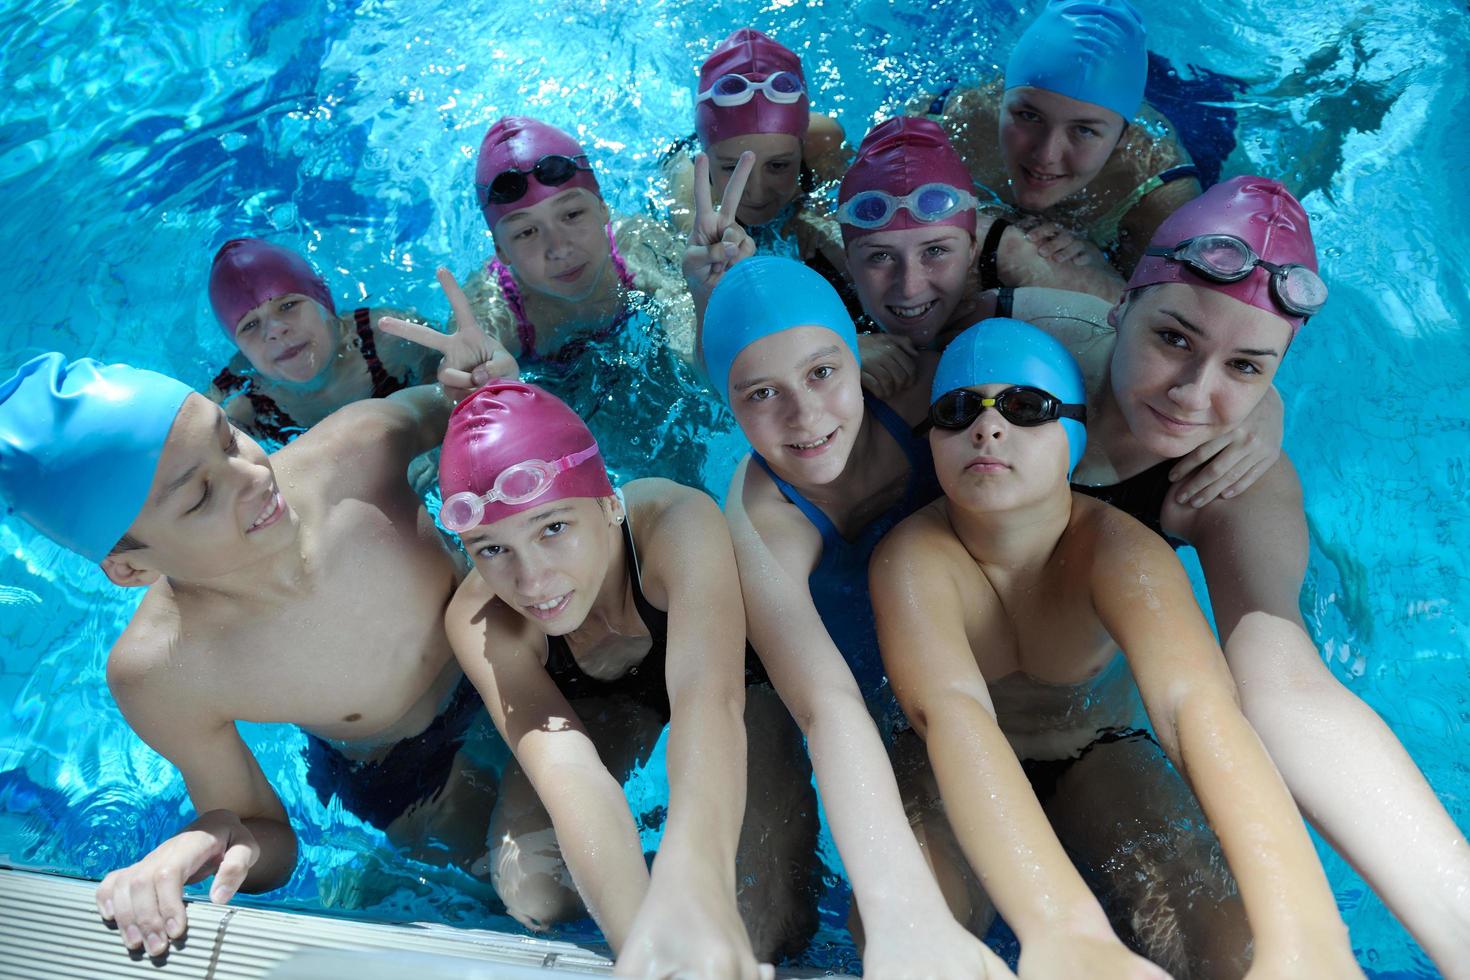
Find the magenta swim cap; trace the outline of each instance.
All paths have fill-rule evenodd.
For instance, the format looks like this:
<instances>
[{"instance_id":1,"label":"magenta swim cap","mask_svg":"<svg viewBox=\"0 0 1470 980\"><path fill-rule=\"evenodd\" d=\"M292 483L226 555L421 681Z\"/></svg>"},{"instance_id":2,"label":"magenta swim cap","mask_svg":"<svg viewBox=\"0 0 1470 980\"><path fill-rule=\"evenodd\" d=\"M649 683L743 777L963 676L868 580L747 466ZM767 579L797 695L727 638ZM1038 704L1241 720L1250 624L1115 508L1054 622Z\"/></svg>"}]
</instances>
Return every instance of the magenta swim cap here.
<instances>
[{"instance_id":1,"label":"magenta swim cap","mask_svg":"<svg viewBox=\"0 0 1470 980\"><path fill-rule=\"evenodd\" d=\"M793 73L801 83L802 93L794 102L772 102L763 91L757 90L743 104L719 106L712 100L697 101L695 110L696 132L705 149L728 138L754 134L788 134L803 140L809 127L810 108L801 61L793 51L759 31L744 27L734 32L718 46L701 67L696 95L707 92L725 75L738 75L752 82L762 82L781 72Z\"/></svg>"},{"instance_id":2,"label":"magenta swim cap","mask_svg":"<svg viewBox=\"0 0 1470 980\"><path fill-rule=\"evenodd\" d=\"M855 159L841 182L838 198L839 207L859 193L876 190L898 197L907 195L925 184L938 183L972 194L974 185L967 169L940 126L929 119L905 116L888 119L872 128L863 139ZM900 208L883 228L867 229L845 224L841 226L844 244L880 230L900 230L933 225L958 227L974 233L976 214L974 208L967 208L931 222L920 221L908 208Z\"/></svg>"},{"instance_id":3,"label":"magenta swim cap","mask_svg":"<svg viewBox=\"0 0 1470 980\"><path fill-rule=\"evenodd\" d=\"M508 115L494 123L487 132L479 148L475 174L476 196L492 234L500 220L510 213L532 206L571 188L583 187L601 198L598 182L590 169L577 169L570 179L558 184L542 184L533 171L544 156L556 155L572 158L585 157L585 151L579 142L565 131L529 117ZM500 205L489 201L488 190L495 178L509 171L525 174L527 183L524 196Z\"/></svg>"},{"instance_id":4,"label":"magenta swim cap","mask_svg":"<svg viewBox=\"0 0 1470 980\"><path fill-rule=\"evenodd\" d=\"M487 494L503 471L518 464L536 460L552 463L596 445L594 437L580 417L560 399L540 387L516 381L493 381L460 402L451 414L441 452L439 485L444 501L461 492ZM547 491L518 505L497 501L485 503L481 525L487 525L560 499L605 497L613 493L600 452L556 475Z\"/></svg>"},{"instance_id":5,"label":"magenta swim cap","mask_svg":"<svg viewBox=\"0 0 1470 980\"><path fill-rule=\"evenodd\" d=\"M1171 249L1188 239L1211 234L1232 235L1245 241L1261 258L1276 265L1297 264L1318 272L1318 264L1307 213L1279 181L1257 176L1240 176L1210 188L1204 194L1180 206L1154 232L1149 247ZM1269 271L1258 266L1245 278L1235 283L1215 282L1191 270L1187 265L1164 257L1145 255L1139 262L1127 284L1129 290L1153 284L1179 282L1215 290L1247 304L1280 316L1292 326L1293 338L1305 320L1279 307L1272 296Z\"/></svg>"},{"instance_id":6,"label":"magenta swim cap","mask_svg":"<svg viewBox=\"0 0 1470 980\"><path fill-rule=\"evenodd\" d=\"M305 295L318 302L334 316L336 312L332 297L323 280L302 257L292 251L255 238L239 238L225 242L214 258L209 279L209 297L214 312L225 332L233 339L239 322L246 313L265 302L290 293Z\"/></svg>"}]
</instances>

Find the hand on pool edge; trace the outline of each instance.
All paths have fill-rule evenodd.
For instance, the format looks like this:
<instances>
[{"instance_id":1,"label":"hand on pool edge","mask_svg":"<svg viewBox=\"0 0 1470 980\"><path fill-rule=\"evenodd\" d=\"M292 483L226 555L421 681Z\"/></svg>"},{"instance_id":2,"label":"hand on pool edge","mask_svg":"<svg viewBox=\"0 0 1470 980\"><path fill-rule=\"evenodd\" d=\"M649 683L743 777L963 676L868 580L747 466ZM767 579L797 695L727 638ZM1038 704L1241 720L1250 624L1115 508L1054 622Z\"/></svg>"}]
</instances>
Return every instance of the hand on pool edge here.
<instances>
[{"instance_id":1,"label":"hand on pool edge","mask_svg":"<svg viewBox=\"0 0 1470 980\"><path fill-rule=\"evenodd\" d=\"M700 884L697 876L671 876L661 880L656 866L650 886L616 958L614 976L663 980L775 980L774 965L757 963L733 897Z\"/></svg>"},{"instance_id":2,"label":"hand on pool edge","mask_svg":"<svg viewBox=\"0 0 1470 980\"><path fill-rule=\"evenodd\" d=\"M518 364L501 343L481 326L460 286L448 269L439 267L435 276L449 300L453 311L453 332L442 333L427 326L388 316L382 317L378 325L386 333L437 351L442 355L436 378L456 403L491 380L518 377Z\"/></svg>"},{"instance_id":3,"label":"hand on pool edge","mask_svg":"<svg viewBox=\"0 0 1470 980\"><path fill-rule=\"evenodd\" d=\"M96 891L96 905L103 919L114 924L127 950L142 951L155 958L166 955L172 942L180 940L187 932L187 914L183 897L184 886L214 874L209 896L215 904L226 904L235 896L261 854L257 839L232 811L214 810L201 815L181 832L169 838L133 865L113 871L103 878Z\"/></svg>"}]
</instances>

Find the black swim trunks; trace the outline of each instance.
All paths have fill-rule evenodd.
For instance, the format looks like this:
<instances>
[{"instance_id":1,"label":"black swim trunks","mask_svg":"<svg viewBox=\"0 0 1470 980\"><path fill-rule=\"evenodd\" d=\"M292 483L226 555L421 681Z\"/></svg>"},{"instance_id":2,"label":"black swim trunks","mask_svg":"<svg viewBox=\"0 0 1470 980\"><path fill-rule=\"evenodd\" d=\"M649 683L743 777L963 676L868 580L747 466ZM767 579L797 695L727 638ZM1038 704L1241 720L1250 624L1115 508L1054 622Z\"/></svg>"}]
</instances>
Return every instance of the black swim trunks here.
<instances>
[{"instance_id":1,"label":"black swim trunks","mask_svg":"<svg viewBox=\"0 0 1470 980\"><path fill-rule=\"evenodd\" d=\"M432 798L446 785L454 759L476 717L484 710L482 700L471 682L462 676L443 712L421 733L398 742L382 758L370 761L351 761L334 746L320 737L308 734L307 757L307 780L325 806L336 795L345 808L376 828L384 829L416 803Z\"/></svg>"},{"instance_id":2,"label":"black swim trunks","mask_svg":"<svg viewBox=\"0 0 1470 980\"><path fill-rule=\"evenodd\" d=\"M1042 760L1022 759L1022 767L1032 786L1039 801L1044 805L1055 795L1057 785L1064 774L1097 746L1116 742L1142 740L1158 745L1151 733L1143 728L1104 728L1076 755L1070 758Z\"/></svg>"}]
</instances>

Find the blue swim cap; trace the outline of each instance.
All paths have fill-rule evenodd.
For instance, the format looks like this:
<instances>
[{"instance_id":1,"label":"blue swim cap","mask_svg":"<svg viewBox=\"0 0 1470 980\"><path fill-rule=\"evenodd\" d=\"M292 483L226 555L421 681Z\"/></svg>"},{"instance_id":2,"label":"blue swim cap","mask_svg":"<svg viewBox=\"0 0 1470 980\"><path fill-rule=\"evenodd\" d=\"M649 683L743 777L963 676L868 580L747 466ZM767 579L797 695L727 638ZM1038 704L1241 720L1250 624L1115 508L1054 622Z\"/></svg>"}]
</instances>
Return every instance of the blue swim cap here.
<instances>
[{"instance_id":1,"label":"blue swim cap","mask_svg":"<svg viewBox=\"0 0 1470 980\"><path fill-rule=\"evenodd\" d=\"M1144 23L1136 10L1125 0L1052 0L1018 40L1005 69L1005 88L1036 87L1113 110L1131 122L1142 104L1147 73Z\"/></svg>"},{"instance_id":2,"label":"blue swim cap","mask_svg":"<svg viewBox=\"0 0 1470 980\"><path fill-rule=\"evenodd\" d=\"M1070 352L1051 336L1029 323L1009 318L991 318L970 326L943 351L931 388L931 404L952 390L992 384L1025 385L1041 389L1067 404L1086 404L1086 390L1081 370ZM1084 453L1086 442L1086 427L1076 419L1059 419L1068 437L1070 459L1067 473L1069 478Z\"/></svg>"},{"instance_id":3,"label":"blue swim cap","mask_svg":"<svg viewBox=\"0 0 1470 980\"><path fill-rule=\"evenodd\" d=\"M192 389L173 378L121 364L105 365L87 358L67 363L63 354L51 352L30 360L0 386L0 493L12 511L51 539L94 562L101 562L128 530L144 506L168 433L180 408Z\"/></svg>"},{"instance_id":4,"label":"blue swim cap","mask_svg":"<svg viewBox=\"0 0 1470 980\"><path fill-rule=\"evenodd\" d=\"M729 373L736 358L746 347L765 337L800 326L822 326L836 332L858 358L857 334L853 321L833 286L825 278L799 261L771 256L753 256L737 263L725 273L713 291L703 320L702 339L703 354L712 385L721 398L729 403Z\"/></svg>"}]
</instances>

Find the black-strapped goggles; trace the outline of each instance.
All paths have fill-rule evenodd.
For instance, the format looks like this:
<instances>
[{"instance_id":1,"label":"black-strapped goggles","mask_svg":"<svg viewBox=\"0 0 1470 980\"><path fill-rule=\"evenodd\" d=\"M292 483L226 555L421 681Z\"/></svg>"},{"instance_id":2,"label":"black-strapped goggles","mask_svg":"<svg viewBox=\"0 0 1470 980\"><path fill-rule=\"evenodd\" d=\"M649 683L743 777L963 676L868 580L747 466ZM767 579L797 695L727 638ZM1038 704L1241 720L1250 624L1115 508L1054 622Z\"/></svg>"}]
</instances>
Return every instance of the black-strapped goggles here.
<instances>
[{"instance_id":1,"label":"black-strapped goggles","mask_svg":"<svg viewBox=\"0 0 1470 980\"><path fill-rule=\"evenodd\" d=\"M1268 262L1259 256L1247 242L1233 235L1211 234L1188 239L1171 248L1148 248L1146 254L1183 264L1206 279L1216 282L1233 283L1245 279L1258 266L1270 272L1270 288L1273 299L1280 308L1290 314L1307 318L1319 312L1327 300L1328 291L1325 283L1317 273L1305 266L1293 263L1279 265Z\"/></svg>"},{"instance_id":2,"label":"black-strapped goggles","mask_svg":"<svg viewBox=\"0 0 1470 980\"><path fill-rule=\"evenodd\" d=\"M1041 389L1028 386L1011 386L990 397L968 389L954 389L939 397L930 407L928 418L915 429L915 434L922 434L932 427L949 430L966 430L987 408L993 408L1013 426L1034 427L1066 418L1086 424L1086 407L1082 404L1066 404Z\"/></svg>"},{"instance_id":3,"label":"black-strapped goggles","mask_svg":"<svg viewBox=\"0 0 1470 980\"><path fill-rule=\"evenodd\" d=\"M525 196L529 187L528 176L534 176L543 186L557 186L567 183L580 171L591 171L592 167L585 153L572 157L559 154L549 154L542 157L528 170L509 169L500 173L488 185L476 183L476 190L481 196L481 206L511 204Z\"/></svg>"}]
</instances>

